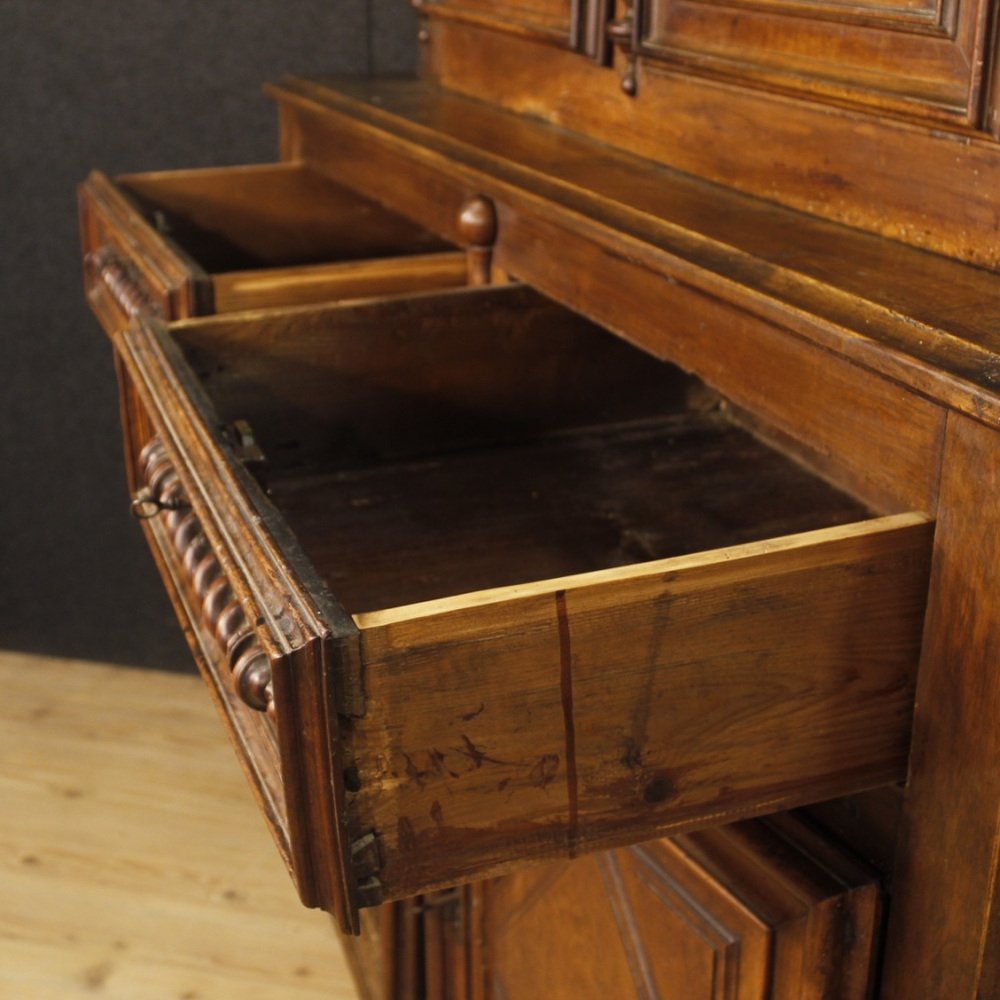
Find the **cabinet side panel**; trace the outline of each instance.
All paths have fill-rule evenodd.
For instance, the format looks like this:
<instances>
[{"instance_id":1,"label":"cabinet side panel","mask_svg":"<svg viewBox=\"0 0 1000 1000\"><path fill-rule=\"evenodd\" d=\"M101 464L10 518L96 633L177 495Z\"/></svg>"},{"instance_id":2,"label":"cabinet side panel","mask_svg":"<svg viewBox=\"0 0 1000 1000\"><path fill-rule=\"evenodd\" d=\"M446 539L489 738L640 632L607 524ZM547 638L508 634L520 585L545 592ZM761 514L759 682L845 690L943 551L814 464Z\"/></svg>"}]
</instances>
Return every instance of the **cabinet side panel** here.
<instances>
[{"instance_id":1,"label":"cabinet side panel","mask_svg":"<svg viewBox=\"0 0 1000 1000\"><path fill-rule=\"evenodd\" d=\"M898 1000L969 1000L999 995L997 960L985 961L997 945L997 861L1000 844L1000 752L1000 676L996 668L996 652L1000 645L1000 619L996 613L1000 560L1000 451L996 432L954 415L949 423L923 655L920 668L910 770L894 884L883 995Z\"/></svg>"}]
</instances>

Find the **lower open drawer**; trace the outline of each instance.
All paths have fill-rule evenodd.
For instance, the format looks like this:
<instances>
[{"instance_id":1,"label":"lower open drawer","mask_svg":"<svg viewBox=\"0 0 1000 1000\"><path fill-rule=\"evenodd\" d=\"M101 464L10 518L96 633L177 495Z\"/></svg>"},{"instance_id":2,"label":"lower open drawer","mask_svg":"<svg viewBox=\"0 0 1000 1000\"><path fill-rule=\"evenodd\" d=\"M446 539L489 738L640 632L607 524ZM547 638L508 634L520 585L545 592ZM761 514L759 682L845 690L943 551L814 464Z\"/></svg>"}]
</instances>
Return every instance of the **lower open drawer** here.
<instances>
[{"instance_id":1,"label":"lower open drawer","mask_svg":"<svg viewBox=\"0 0 1000 1000\"><path fill-rule=\"evenodd\" d=\"M699 384L524 288L508 286L222 316L173 324L139 321L118 335L138 481L147 483L136 504L198 656L227 713L233 735L305 901L335 911L344 929L357 929L357 907L497 873L529 860L567 856L798 805L904 778L932 528L920 513L879 517L740 428L725 404Z\"/></svg>"}]
</instances>

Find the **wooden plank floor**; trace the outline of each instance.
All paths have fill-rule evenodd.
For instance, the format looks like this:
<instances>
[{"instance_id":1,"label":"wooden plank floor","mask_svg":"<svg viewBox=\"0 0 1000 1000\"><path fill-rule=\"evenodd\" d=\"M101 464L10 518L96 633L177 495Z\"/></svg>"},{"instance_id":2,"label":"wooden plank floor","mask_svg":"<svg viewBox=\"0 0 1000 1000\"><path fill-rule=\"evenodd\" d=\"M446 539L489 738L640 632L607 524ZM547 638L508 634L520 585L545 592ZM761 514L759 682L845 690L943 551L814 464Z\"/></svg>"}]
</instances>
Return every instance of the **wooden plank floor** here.
<instances>
[{"instance_id":1,"label":"wooden plank floor","mask_svg":"<svg viewBox=\"0 0 1000 1000\"><path fill-rule=\"evenodd\" d=\"M245 784L244 778L198 678L0 652L0 987L2 1000L71 1000L97 997L127 1000L353 1000L356 996L328 917L302 908Z\"/></svg>"}]
</instances>

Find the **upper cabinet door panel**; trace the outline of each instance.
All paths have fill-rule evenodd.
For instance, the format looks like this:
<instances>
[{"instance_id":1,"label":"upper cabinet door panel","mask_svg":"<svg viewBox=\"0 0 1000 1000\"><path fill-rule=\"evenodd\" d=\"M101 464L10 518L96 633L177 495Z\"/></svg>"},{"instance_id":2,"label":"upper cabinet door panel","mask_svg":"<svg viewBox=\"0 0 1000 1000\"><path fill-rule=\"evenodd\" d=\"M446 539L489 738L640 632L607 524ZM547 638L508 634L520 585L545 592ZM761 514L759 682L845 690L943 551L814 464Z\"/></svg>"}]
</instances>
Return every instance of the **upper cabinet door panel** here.
<instances>
[{"instance_id":1,"label":"upper cabinet door panel","mask_svg":"<svg viewBox=\"0 0 1000 1000\"><path fill-rule=\"evenodd\" d=\"M491 0L432 0L426 3L420 3L427 11L443 17L472 22L515 34L535 36L552 42L565 44L568 40L571 30L573 0L505 0L501 3Z\"/></svg>"},{"instance_id":2,"label":"upper cabinet door panel","mask_svg":"<svg viewBox=\"0 0 1000 1000\"><path fill-rule=\"evenodd\" d=\"M634 15L638 20L639 53L649 71L659 66L722 77L738 83L875 111L973 127L979 126L983 53L987 8L987 0L737 0L733 2L706 0L637 0Z\"/></svg>"},{"instance_id":3,"label":"upper cabinet door panel","mask_svg":"<svg viewBox=\"0 0 1000 1000\"><path fill-rule=\"evenodd\" d=\"M635 60L648 72L667 71L710 76L736 84L847 107L966 129L980 129L983 117L983 69L988 31L988 0L502 0L426 0L420 6L436 16L539 39L580 51L607 65L616 46L622 51L613 60L628 63L623 85L629 94L637 90Z\"/></svg>"}]
</instances>

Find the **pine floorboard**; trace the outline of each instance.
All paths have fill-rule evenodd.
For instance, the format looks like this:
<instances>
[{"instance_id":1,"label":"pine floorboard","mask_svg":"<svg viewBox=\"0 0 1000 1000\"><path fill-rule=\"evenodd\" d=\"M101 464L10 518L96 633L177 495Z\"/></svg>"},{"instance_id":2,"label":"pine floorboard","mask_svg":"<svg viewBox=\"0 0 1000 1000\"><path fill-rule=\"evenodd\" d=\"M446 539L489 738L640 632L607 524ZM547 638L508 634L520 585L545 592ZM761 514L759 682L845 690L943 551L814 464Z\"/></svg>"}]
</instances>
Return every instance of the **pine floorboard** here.
<instances>
[{"instance_id":1,"label":"pine floorboard","mask_svg":"<svg viewBox=\"0 0 1000 1000\"><path fill-rule=\"evenodd\" d=\"M356 995L329 918L300 905L199 678L0 651L0 1000L73 1000L96 997L129 1000L355 1000Z\"/></svg>"}]
</instances>

